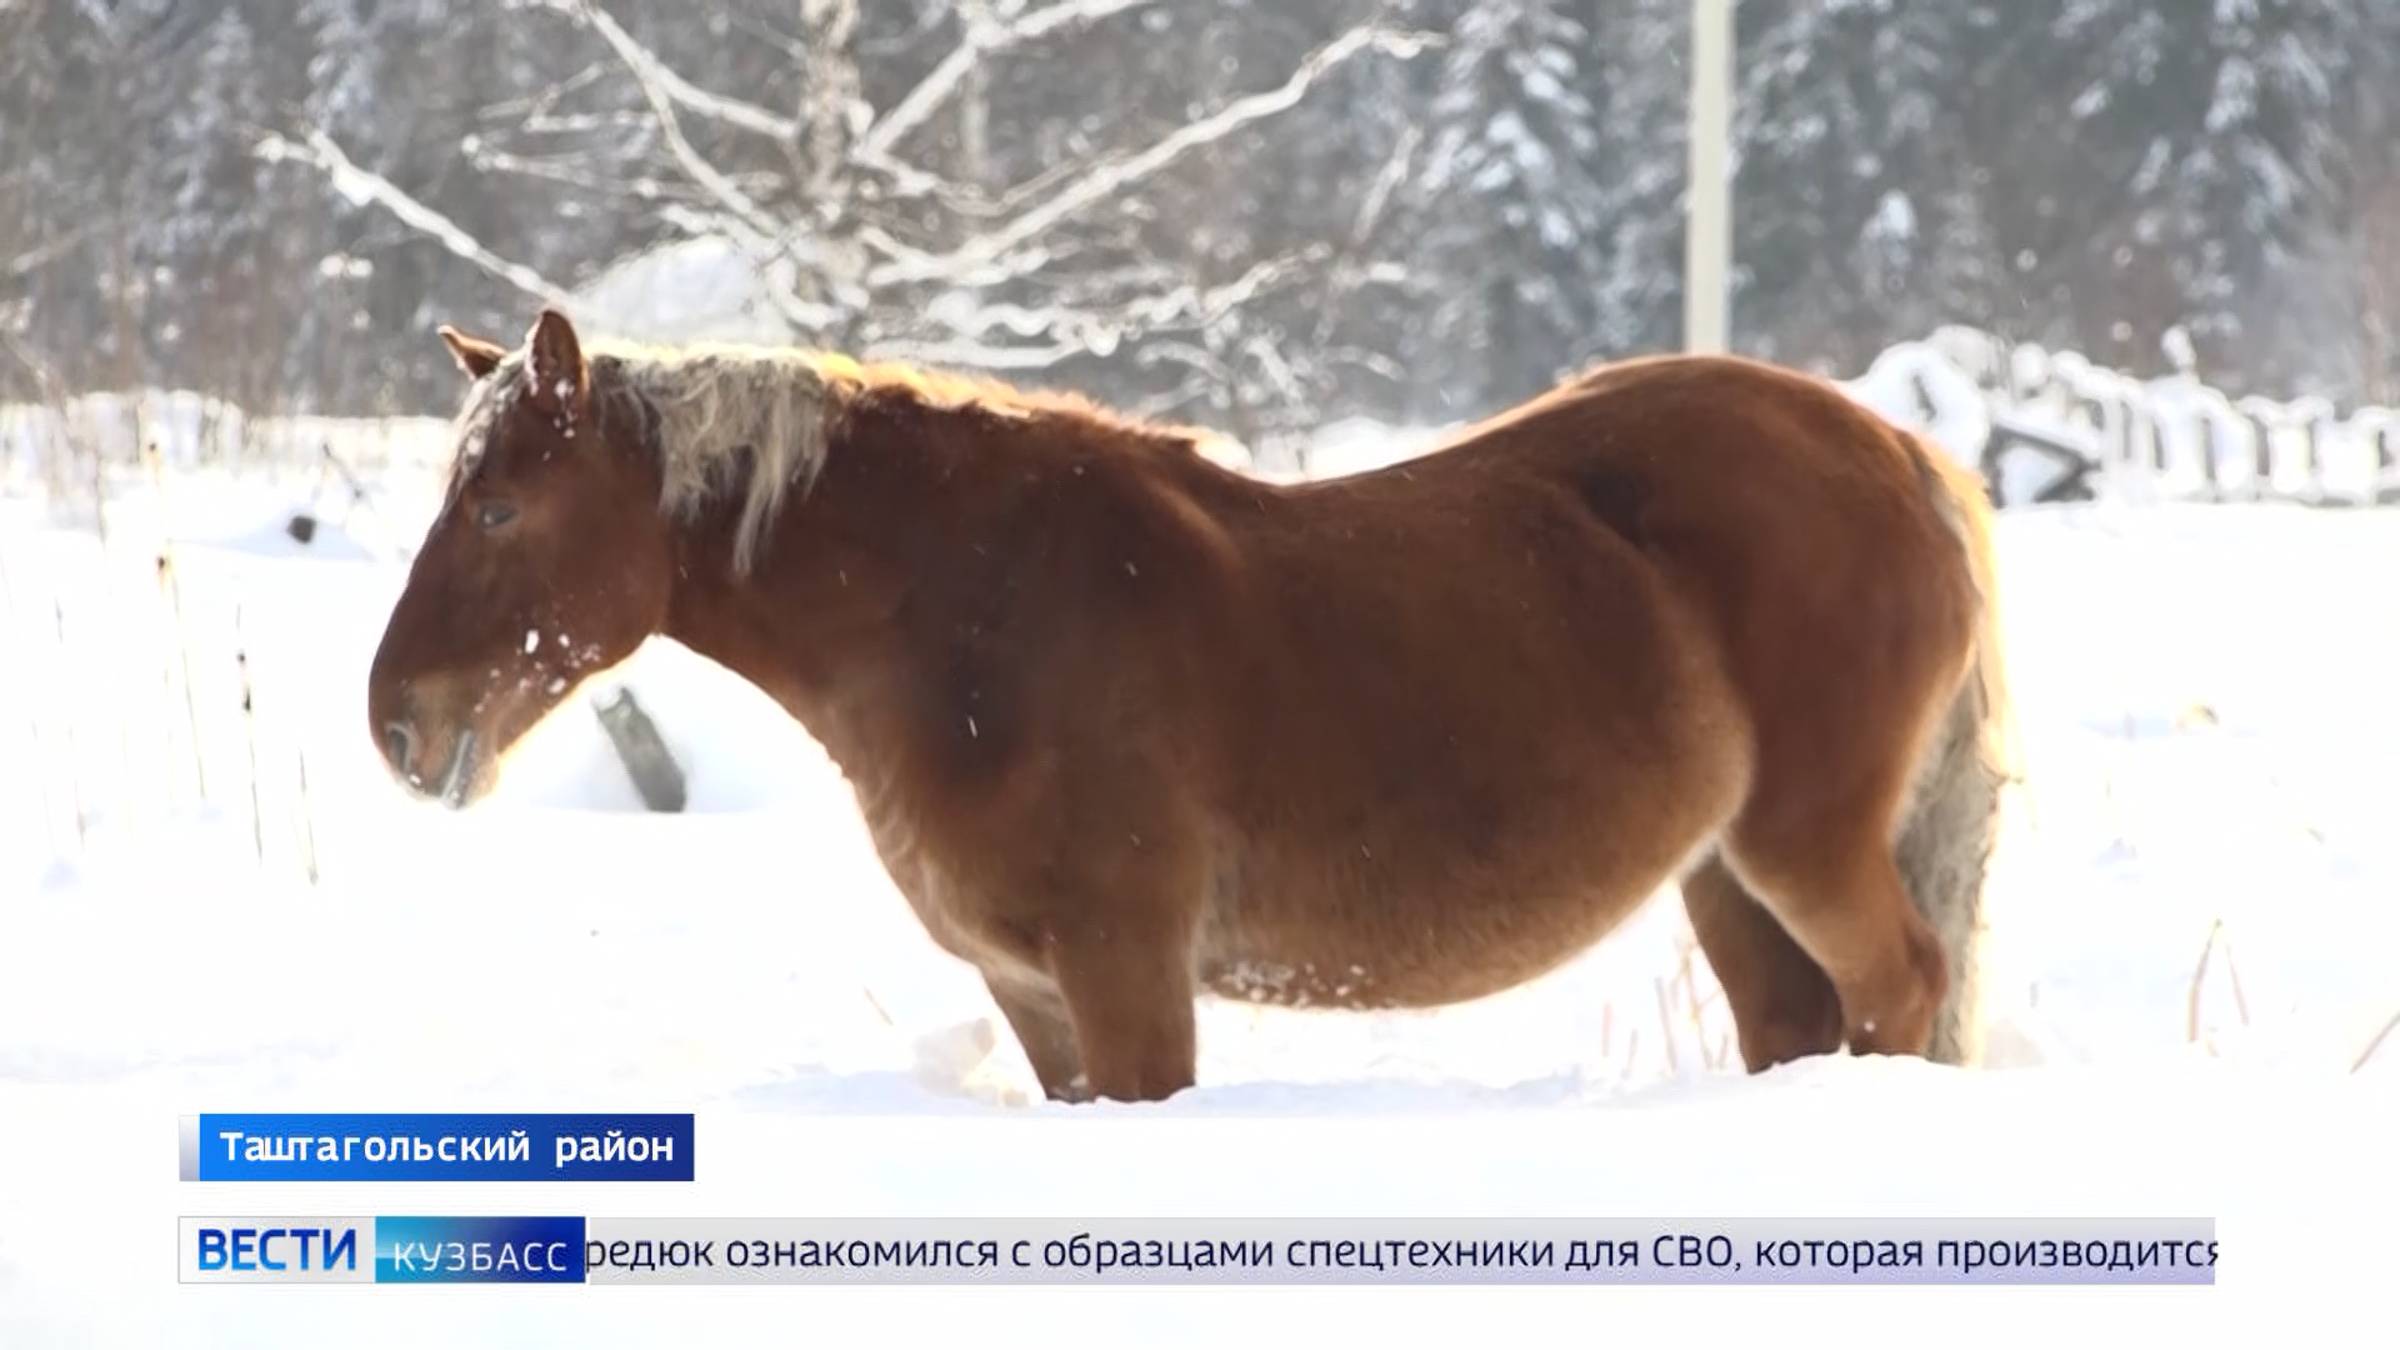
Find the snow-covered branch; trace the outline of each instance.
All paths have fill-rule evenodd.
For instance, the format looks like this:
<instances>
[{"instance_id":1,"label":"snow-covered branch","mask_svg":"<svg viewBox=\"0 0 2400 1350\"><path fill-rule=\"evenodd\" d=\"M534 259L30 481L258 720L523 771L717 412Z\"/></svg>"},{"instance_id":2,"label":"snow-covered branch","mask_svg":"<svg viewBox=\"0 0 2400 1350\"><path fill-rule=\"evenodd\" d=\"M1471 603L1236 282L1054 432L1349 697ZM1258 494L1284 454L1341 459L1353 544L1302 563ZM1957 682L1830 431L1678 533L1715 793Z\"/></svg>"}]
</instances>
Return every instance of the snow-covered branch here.
<instances>
[{"instance_id":1,"label":"snow-covered branch","mask_svg":"<svg viewBox=\"0 0 2400 1350\"><path fill-rule=\"evenodd\" d=\"M963 278L1001 260L1056 225L1150 177L1193 150L1220 141L1249 125L1297 106L1317 80L1348 59L1372 48L1406 59L1420 52L1429 40L1423 35L1370 26L1351 30L1309 55L1279 87L1238 98L1134 153L1101 162L1078 175L1026 212L948 253L888 262L868 272L870 287L902 282ZM1002 266L1001 276L1020 269Z\"/></svg>"},{"instance_id":2,"label":"snow-covered branch","mask_svg":"<svg viewBox=\"0 0 2400 1350\"><path fill-rule=\"evenodd\" d=\"M622 60L652 111L672 158L688 177L746 228L769 240L782 233L781 227L736 184L697 151L683 133L676 107L696 93L591 0L582 0L580 11Z\"/></svg>"},{"instance_id":3,"label":"snow-covered branch","mask_svg":"<svg viewBox=\"0 0 2400 1350\"><path fill-rule=\"evenodd\" d=\"M670 204L660 209L660 219L692 238L720 238L729 243L751 263L762 296L794 334L816 335L838 330L861 311L863 304L854 287L842 292L843 303L831 304L802 296L794 283L803 270L820 281L830 270L825 253L804 237L768 238L752 232L739 222L717 213Z\"/></svg>"},{"instance_id":4,"label":"snow-covered branch","mask_svg":"<svg viewBox=\"0 0 2400 1350\"><path fill-rule=\"evenodd\" d=\"M960 367L988 371L1032 371L1050 368L1071 357L1084 354L1089 350L1082 341L1070 338L1034 346L1004 345L962 337L936 340L894 340L876 344L868 350L871 357L938 366Z\"/></svg>"},{"instance_id":5,"label":"snow-covered branch","mask_svg":"<svg viewBox=\"0 0 2400 1350\"><path fill-rule=\"evenodd\" d=\"M852 48L860 20L859 0L800 0L800 15L806 44L802 60L806 160L800 166L805 201L823 201L834 195L849 162L849 148L856 130L872 115L862 93L862 75Z\"/></svg>"},{"instance_id":6,"label":"snow-covered branch","mask_svg":"<svg viewBox=\"0 0 2400 1350\"><path fill-rule=\"evenodd\" d=\"M353 163L340 147L321 131L312 128L301 142L271 133L258 141L253 152L271 162L294 161L309 164L324 172L336 191L357 205L378 205L409 226L430 237L461 258L516 287L561 307L569 303L568 292L527 266L496 255L448 217L380 176Z\"/></svg>"},{"instance_id":7,"label":"snow-covered branch","mask_svg":"<svg viewBox=\"0 0 2400 1350\"><path fill-rule=\"evenodd\" d=\"M1203 290L1187 286L1136 301L1127 310L1136 329L1167 327L1180 322L1203 328L1211 326L1245 304L1312 271L1329 252L1321 244L1257 262L1232 281Z\"/></svg>"},{"instance_id":8,"label":"snow-covered branch","mask_svg":"<svg viewBox=\"0 0 2400 1350\"><path fill-rule=\"evenodd\" d=\"M63 383L56 374L55 367L16 335L4 327L0 327L0 344L28 371L42 391L45 398L55 402L62 401L65 396Z\"/></svg>"},{"instance_id":9,"label":"snow-covered branch","mask_svg":"<svg viewBox=\"0 0 2400 1350\"><path fill-rule=\"evenodd\" d=\"M900 140L921 125L953 95L976 65L987 57L1072 26L1084 25L1159 2L1155 0L1063 0L1001 24L980 7L962 10L963 40L913 88L868 127L855 152L864 163L881 164L888 160Z\"/></svg>"},{"instance_id":10,"label":"snow-covered branch","mask_svg":"<svg viewBox=\"0 0 2400 1350\"><path fill-rule=\"evenodd\" d=\"M755 104L702 89L684 78L637 40L601 6L588 0L546 0L546 7L574 17L590 25L644 85L667 102L703 117L789 143L800 135L797 121Z\"/></svg>"},{"instance_id":11,"label":"snow-covered branch","mask_svg":"<svg viewBox=\"0 0 2400 1350\"><path fill-rule=\"evenodd\" d=\"M606 70L600 62L589 62L569 75L535 91L486 105L478 110L477 118L481 121L522 118L531 131L551 117L558 105L568 97L602 78Z\"/></svg>"},{"instance_id":12,"label":"snow-covered branch","mask_svg":"<svg viewBox=\"0 0 2400 1350\"><path fill-rule=\"evenodd\" d=\"M1108 356L1128 342L1162 332L1204 332L1259 296L1305 275L1326 256L1324 246L1318 245L1259 262L1230 282L1205 289L1188 284L1149 289L1146 278L1128 276L1114 292L1043 305L978 301L963 291L944 291L915 313L920 322L944 331L933 338L893 337L872 345L870 355L1007 370L1041 369L1075 356ZM1029 344L1008 339L1040 339Z\"/></svg>"},{"instance_id":13,"label":"snow-covered branch","mask_svg":"<svg viewBox=\"0 0 2400 1350\"><path fill-rule=\"evenodd\" d=\"M0 264L0 279L12 280L29 274L71 251L85 240L99 232L104 222L93 221L67 231Z\"/></svg>"},{"instance_id":14,"label":"snow-covered branch","mask_svg":"<svg viewBox=\"0 0 2400 1350\"><path fill-rule=\"evenodd\" d=\"M1237 312L1269 293L1325 277L1334 248L1322 244L1247 264L1232 280L1204 287L1188 268L1124 259L1059 226L1112 202L1132 198L1178 160L1297 106L1338 66L1373 51L1412 57L1427 37L1368 24L1302 57L1276 86L1231 98L1191 121L1118 153L1045 171L996 196L949 186L891 158L891 152L958 94L981 60L1028 42L1160 2L1156 0L1038 0L1026 11L966 6L963 41L882 117L869 120L842 76L857 13L848 0L817 0L802 9L829 73L811 70L812 95L796 120L698 89L592 0L527 0L590 25L639 94L644 115L676 169L672 183L631 174L612 183L567 155L521 156L468 139L474 164L645 200L671 229L696 238L719 237L754 265L747 292L801 339L851 342L866 353L999 371L1040 370L1077 357L1107 356L1133 341L1192 336L1207 350L1225 346L1281 389L1307 379L1267 336L1244 330ZM479 267L554 304L573 305L564 288L497 254L405 190L352 162L323 131L302 138L266 137L260 154L315 164L348 199L377 205ZM685 133L698 117L774 136L812 185L830 161L838 172L819 188L795 189L806 210L706 154ZM860 172L934 183L945 219L924 219L886 208ZM562 86L485 114L559 116ZM831 141L816 135L826 117L840 122Z\"/></svg>"},{"instance_id":15,"label":"snow-covered branch","mask_svg":"<svg viewBox=\"0 0 2400 1350\"><path fill-rule=\"evenodd\" d=\"M646 174L630 174L620 178L602 178L581 168L582 157L569 155L539 159L518 155L478 141L465 147L469 162L479 169L503 173L559 184L595 194L631 197L644 202L690 200L694 194L686 184L658 179Z\"/></svg>"},{"instance_id":16,"label":"snow-covered branch","mask_svg":"<svg viewBox=\"0 0 2400 1350\"><path fill-rule=\"evenodd\" d=\"M1421 128L1411 124L1403 130L1390 154L1365 193L1351 229L1349 245L1353 250L1363 247L1372 236L1393 194L1405 180L1422 137Z\"/></svg>"}]
</instances>

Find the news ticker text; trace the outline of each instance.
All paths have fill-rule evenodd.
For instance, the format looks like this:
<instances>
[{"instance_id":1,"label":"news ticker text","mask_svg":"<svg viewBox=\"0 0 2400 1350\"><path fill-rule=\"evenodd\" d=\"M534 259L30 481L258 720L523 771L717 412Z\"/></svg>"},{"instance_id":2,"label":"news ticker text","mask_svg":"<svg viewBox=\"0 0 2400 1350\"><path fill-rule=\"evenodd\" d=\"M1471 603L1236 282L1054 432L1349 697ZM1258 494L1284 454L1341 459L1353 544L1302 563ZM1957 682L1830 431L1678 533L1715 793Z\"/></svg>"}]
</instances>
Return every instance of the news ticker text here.
<instances>
[{"instance_id":1,"label":"news ticker text","mask_svg":"<svg viewBox=\"0 0 2400 1350\"><path fill-rule=\"evenodd\" d=\"M1392 1219L774 1219L384 1216L182 1218L179 1277L183 1283L519 1283L777 1285L2212 1285L2218 1257L2213 1219L1752 1219L1746 1220Z\"/></svg>"}]
</instances>

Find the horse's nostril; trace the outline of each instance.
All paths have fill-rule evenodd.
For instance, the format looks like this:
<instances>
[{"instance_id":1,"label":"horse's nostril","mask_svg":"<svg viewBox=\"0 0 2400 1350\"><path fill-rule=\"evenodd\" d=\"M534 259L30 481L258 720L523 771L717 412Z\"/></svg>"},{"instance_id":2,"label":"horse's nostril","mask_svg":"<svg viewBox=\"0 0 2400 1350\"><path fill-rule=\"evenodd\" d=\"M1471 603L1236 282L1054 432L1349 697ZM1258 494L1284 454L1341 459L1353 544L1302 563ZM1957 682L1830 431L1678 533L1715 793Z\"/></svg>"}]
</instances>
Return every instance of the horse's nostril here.
<instances>
[{"instance_id":1,"label":"horse's nostril","mask_svg":"<svg viewBox=\"0 0 2400 1350\"><path fill-rule=\"evenodd\" d=\"M414 734L408 725L398 720L385 724L386 753L395 768L406 772L413 762Z\"/></svg>"}]
</instances>

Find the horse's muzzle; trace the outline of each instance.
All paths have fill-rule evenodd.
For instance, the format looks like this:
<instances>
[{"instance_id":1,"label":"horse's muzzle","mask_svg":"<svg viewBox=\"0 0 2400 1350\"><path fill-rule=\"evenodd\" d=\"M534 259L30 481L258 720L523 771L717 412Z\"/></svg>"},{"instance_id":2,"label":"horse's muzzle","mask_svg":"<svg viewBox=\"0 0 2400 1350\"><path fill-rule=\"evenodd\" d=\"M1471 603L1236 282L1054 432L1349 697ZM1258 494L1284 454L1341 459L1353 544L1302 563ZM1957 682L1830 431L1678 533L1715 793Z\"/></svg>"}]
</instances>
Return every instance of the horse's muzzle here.
<instances>
[{"instance_id":1,"label":"horse's muzzle","mask_svg":"<svg viewBox=\"0 0 2400 1350\"><path fill-rule=\"evenodd\" d=\"M442 803L454 810L466 805L475 770L476 733L470 728L463 728L458 732L438 793Z\"/></svg>"},{"instance_id":2,"label":"horse's muzzle","mask_svg":"<svg viewBox=\"0 0 2400 1350\"><path fill-rule=\"evenodd\" d=\"M417 795L436 799L454 809L465 807L473 794L479 762L480 739L473 727L461 727L453 736L437 768L420 757L437 746L429 745L412 718L400 716L387 719L381 726L381 750L389 768L402 784Z\"/></svg>"},{"instance_id":3,"label":"horse's muzzle","mask_svg":"<svg viewBox=\"0 0 2400 1350\"><path fill-rule=\"evenodd\" d=\"M413 762L416 738L413 728L405 721L393 720L384 725L384 749L387 762L395 771L405 776L409 765Z\"/></svg>"}]
</instances>

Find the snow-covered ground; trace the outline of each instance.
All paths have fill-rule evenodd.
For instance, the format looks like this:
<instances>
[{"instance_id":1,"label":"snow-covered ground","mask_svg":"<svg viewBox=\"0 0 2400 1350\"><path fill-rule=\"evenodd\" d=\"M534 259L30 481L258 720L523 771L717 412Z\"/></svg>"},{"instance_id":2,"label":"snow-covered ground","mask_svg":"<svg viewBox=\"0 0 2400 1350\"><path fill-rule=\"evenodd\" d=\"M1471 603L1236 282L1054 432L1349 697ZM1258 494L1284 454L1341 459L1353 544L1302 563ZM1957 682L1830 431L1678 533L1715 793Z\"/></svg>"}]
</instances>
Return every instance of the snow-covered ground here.
<instances>
[{"instance_id":1,"label":"snow-covered ground","mask_svg":"<svg viewBox=\"0 0 2400 1350\"><path fill-rule=\"evenodd\" d=\"M362 706L365 669L431 496L425 476L394 469L367 507L321 477L177 475L112 501L107 544L24 496L0 500L0 1344L709 1343L736 1330L884 1341L904 1313L976 1339L1282 1340L1304 1334L1456 1341L1547 1318L1579 1343L1629 1332L1716 1344L1721 1322L1776 1328L1823 1305L1808 1291L1148 1291L274 1290L177 1287L166 1242L176 1214L458 1212L740 1216L2217 1215L2226 1256L2215 1292L1872 1290L1844 1295L1845 1328L1942 1327L1944 1341L2018 1339L2030 1324L2213 1344L2248 1311L2302 1317L2327 1305L2291 1295L2390 1272L2400 1181L2400 1034L2352 1071L2400 997L2400 833L2393 827L2400 514L2260 506L2104 506L2012 512L2002 522L2004 604L2033 777L1998 860L1989 971L1997 1069L1967 1074L1908 1061L1825 1060L1745 1079L1729 1055L1729 1024L1670 896L1576 963L1522 990L1438 1013L1318 1015L1212 1003L1203 1010L1201 1087L1161 1107L1043 1105L973 973L930 947L876 864L841 782L801 730L727 672L662 641L623 668L691 774L689 814L645 816L587 710L573 701L522 746L489 805L457 815L405 801L373 757ZM180 1114L280 1110L689 1110L700 1114L699 1181L685 1187L353 1187L177 1184L172 1153ZM283 531L300 503L324 512L311 545Z\"/></svg>"}]
</instances>

